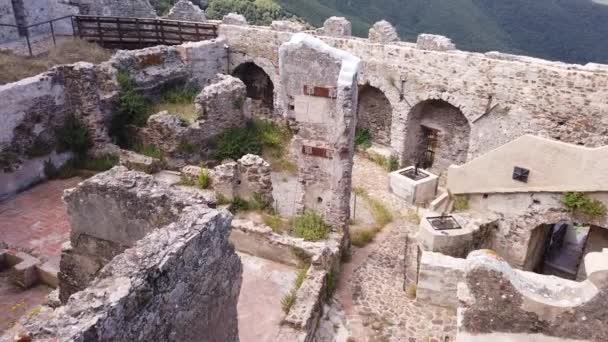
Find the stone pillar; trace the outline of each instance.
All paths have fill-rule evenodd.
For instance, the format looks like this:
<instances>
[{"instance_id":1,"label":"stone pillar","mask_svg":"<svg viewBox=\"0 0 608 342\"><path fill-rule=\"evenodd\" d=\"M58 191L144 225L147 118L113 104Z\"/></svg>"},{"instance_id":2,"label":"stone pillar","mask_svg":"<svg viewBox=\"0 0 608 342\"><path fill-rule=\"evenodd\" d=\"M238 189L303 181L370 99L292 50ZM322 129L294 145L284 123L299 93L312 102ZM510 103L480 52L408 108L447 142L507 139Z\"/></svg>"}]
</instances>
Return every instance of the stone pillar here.
<instances>
[{"instance_id":1,"label":"stone pillar","mask_svg":"<svg viewBox=\"0 0 608 342\"><path fill-rule=\"evenodd\" d=\"M440 35L426 34L420 34L417 39L417 47L424 50L443 51L456 50L456 47L449 38Z\"/></svg>"},{"instance_id":2,"label":"stone pillar","mask_svg":"<svg viewBox=\"0 0 608 342\"><path fill-rule=\"evenodd\" d=\"M207 19L203 10L199 7L195 5L190 1L186 0L179 0L170 10L166 17L167 19L178 20L190 21L197 22L206 22Z\"/></svg>"},{"instance_id":3,"label":"stone pillar","mask_svg":"<svg viewBox=\"0 0 608 342\"><path fill-rule=\"evenodd\" d=\"M325 35L336 37L348 37L352 36L352 23L343 17L330 17L324 22L324 26L323 30Z\"/></svg>"},{"instance_id":4,"label":"stone pillar","mask_svg":"<svg viewBox=\"0 0 608 342\"><path fill-rule=\"evenodd\" d=\"M99 93L99 84L95 65L84 62L79 62L74 64L59 66L60 73L63 77L65 82L65 93L73 114L82 121L89 131L92 139L96 146L103 146L111 141L107 129L106 120L106 116L102 109L101 101Z\"/></svg>"},{"instance_id":5,"label":"stone pillar","mask_svg":"<svg viewBox=\"0 0 608 342\"><path fill-rule=\"evenodd\" d=\"M350 199L357 103L357 79L360 60L347 52L330 47L318 39L302 33L294 34L290 41L282 45L279 50L279 63L282 87L279 93L283 102L288 105L287 118L296 122L297 132L294 138L293 146L298 166L297 211L302 212L306 210L314 210L323 215L327 223L335 228L346 229L350 212Z\"/></svg>"},{"instance_id":6,"label":"stone pillar","mask_svg":"<svg viewBox=\"0 0 608 342\"><path fill-rule=\"evenodd\" d=\"M248 25L247 19L242 15L235 13L229 13L223 17L222 23L227 25L231 25L244 26Z\"/></svg>"},{"instance_id":7,"label":"stone pillar","mask_svg":"<svg viewBox=\"0 0 608 342\"><path fill-rule=\"evenodd\" d=\"M400 40L397 31L394 26L387 21L383 20L376 23L370 28L368 37L371 42L378 43L388 43L398 41Z\"/></svg>"}]
</instances>

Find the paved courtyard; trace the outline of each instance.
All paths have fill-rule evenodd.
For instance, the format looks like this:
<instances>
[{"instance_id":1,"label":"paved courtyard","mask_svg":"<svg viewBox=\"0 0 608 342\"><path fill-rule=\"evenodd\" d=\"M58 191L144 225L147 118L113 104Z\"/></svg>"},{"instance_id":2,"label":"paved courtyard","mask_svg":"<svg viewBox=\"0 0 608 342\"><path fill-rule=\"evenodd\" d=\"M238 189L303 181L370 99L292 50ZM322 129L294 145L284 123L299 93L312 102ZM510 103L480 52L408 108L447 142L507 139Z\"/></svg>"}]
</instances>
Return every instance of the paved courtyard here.
<instances>
[{"instance_id":1,"label":"paved courtyard","mask_svg":"<svg viewBox=\"0 0 608 342\"><path fill-rule=\"evenodd\" d=\"M327 334L319 341L328 342L345 342L344 334L340 332L342 323L350 333L350 341L365 342L387 341L412 342L439 342L454 341L456 326L456 311L430 305L422 305L411 299L403 289L404 279L405 236L415 233L417 226L407 220L407 211L413 209L388 191L388 173L372 162L358 156L355 159L353 186L364 188L371 197L382 201L393 213L395 220L382 231L371 244L359 249L354 248L351 261L343 265L339 284L329 311L334 317L324 317L324 320L334 326L335 336L328 338Z\"/></svg>"},{"instance_id":2,"label":"paved courtyard","mask_svg":"<svg viewBox=\"0 0 608 342\"><path fill-rule=\"evenodd\" d=\"M22 250L51 263L58 268L62 244L69 239L69 233L70 227L65 206L61 199L64 189L75 187L80 181L79 177L66 180L56 180L43 183L0 203L0 239L11 247Z\"/></svg>"}]
</instances>

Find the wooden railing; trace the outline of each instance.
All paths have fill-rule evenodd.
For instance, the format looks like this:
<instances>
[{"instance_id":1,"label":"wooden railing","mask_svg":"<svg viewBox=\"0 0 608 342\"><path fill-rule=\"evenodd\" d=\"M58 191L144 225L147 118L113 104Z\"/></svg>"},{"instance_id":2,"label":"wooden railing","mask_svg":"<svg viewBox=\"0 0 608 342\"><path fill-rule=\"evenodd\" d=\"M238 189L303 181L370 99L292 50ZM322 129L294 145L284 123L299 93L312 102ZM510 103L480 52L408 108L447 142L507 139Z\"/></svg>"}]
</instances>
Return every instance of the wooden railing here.
<instances>
[{"instance_id":1,"label":"wooden railing","mask_svg":"<svg viewBox=\"0 0 608 342\"><path fill-rule=\"evenodd\" d=\"M159 45L176 45L191 41L197 41L213 39L217 37L217 24L182 21L148 18L82 16L74 16L75 35L84 40L94 42L107 48L135 49Z\"/></svg>"}]
</instances>

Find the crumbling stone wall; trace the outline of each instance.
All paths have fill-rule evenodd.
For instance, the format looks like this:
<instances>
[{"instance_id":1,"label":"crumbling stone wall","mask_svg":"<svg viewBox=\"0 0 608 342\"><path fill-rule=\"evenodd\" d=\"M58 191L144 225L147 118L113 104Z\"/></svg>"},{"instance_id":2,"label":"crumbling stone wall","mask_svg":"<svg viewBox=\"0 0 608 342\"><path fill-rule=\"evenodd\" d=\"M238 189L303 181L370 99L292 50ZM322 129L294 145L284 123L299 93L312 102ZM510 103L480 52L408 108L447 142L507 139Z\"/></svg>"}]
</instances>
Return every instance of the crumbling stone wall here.
<instances>
[{"instance_id":1,"label":"crumbling stone wall","mask_svg":"<svg viewBox=\"0 0 608 342\"><path fill-rule=\"evenodd\" d=\"M465 260L463 259L450 257L443 254L430 252L423 252L421 255L416 290L416 301L423 303L429 303L435 305L456 309L459 303L457 293L458 283L464 281L465 275Z\"/></svg>"},{"instance_id":2,"label":"crumbling stone wall","mask_svg":"<svg viewBox=\"0 0 608 342\"><path fill-rule=\"evenodd\" d=\"M79 7L80 14L85 15L109 16L126 17L154 18L157 15L153 7L148 0L132 0L128 1L116 0L67 0L68 4Z\"/></svg>"},{"instance_id":3,"label":"crumbling stone wall","mask_svg":"<svg viewBox=\"0 0 608 342\"><path fill-rule=\"evenodd\" d=\"M231 161L223 163L217 166L210 171L211 184L216 193L221 195L229 200L239 197L247 201L256 200L261 200L263 204L270 206L274 204L272 192L273 189L271 175L272 171L269 163L265 161L260 157L252 154L248 154L236 161ZM195 167L189 166L185 173L196 180L202 169Z\"/></svg>"},{"instance_id":4,"label":"crumbling stone wall","mask_svg":"<svg viewBox=\"0 0 608 342\"><path fill-rule=\"evenodd\" d=\"M335 228L343 229L347 227L350 211L350 202L357 102L357 76L360 60L352 55L330 47L317 39L305 34L295 34L290 42L283 44L280 48L281 91L280 95L288 109L286 116L297 124L297 132L293 140L293 152L297 157L298 171L297 210L301 212L305 210L314 210L322 214L327 222Z\"/></svg>"},{"instance_id":5,"label":"crumbling stone wall","mask_svg":"<svg viewBox=\"0 0 608 342\"><path fill-rule=\"evenodd\" d=\"M205 204L206 200L199 195L179 193L173 189L166 189L147 175L135 172L128 172L122 167L117 167L108 172L98 175L83 182L77 188L66 191L64 196L71 226L70 241L62 250L59 278L60 282L60 300L65 303L70 295L85 288L97 275L101 268L116 256L153 231L175 221L186 206L199 203Z\"/></svg>"},{"instance_id":6,"label":"crumbling stone wall","mask_svg":"<svg viewBox=\"0 0 608 342\"><path fill-rule=\"evenodd\" d=\"M201 128L201 134L200 139L205 140L221 133L228 128L243 126L249 116L246 112L247 106L245 105L247 96L245 84L237 78L227 75L218 75L217 81L205 87L195 100L196 110L199 116L196 124Z\"/></svg>"},{"instance_id":7,"label":"crumbling stone wall","mask_svg":"<svg viewBox=\"0 0 608 342\"><path fill-rule=\"evenodd\" d=\"M167 19L178 20L190 21L197 22L206 22L207 20L204 11L199 7L195 5L190 1L186 0L179 0L170 10L166 17Z\"/></svg>"},{"instance_id":8,"label":"crumbling stone wall","mask_svg":"<svg viewBox=\"0 0 608 342\"><path fill-rule=\"evenodd\" d=\"M17 25L16 19L12 3L12 0L0 0L0 23L15 25ZM2 26L0 29L0 42L10 41L18 38L19 34L18 29L14 28Z\"/></svg>"},{"instance_id":9,"label":"crumbling stone wall","mask_svg":"<svg viewBox=\"0 0 608 342\"><path fill-rule=\"evenodd\" d=\"M539 275L532 273L514 270L503 260L498 257L492 251L482 250L471 253L466 260L466 285L458 292L461 303L457 341L484 341L491 338L507 341L521 341L525 339L532 339L540 341L549 341L551 337L564 340L603 341L608 339L608 329L605 324L608 319L608 312L604 309L608 300L608 285L607 281L608 263L608 248L602 253L591 253L584 258L589 272L588 280L580 283L559 278Z\"/></svg>"},{"instance_id":10,"label":"crumbling stone wall","mask_svg":"<svg viewBox=\"0 0 608 342\"><path fill-rule=\"evenodd\" d=\"M359 77L359 84L367 83L383 91L393 107L393 116L391 134L391 146L395 153L405 159L407 132L407 119L412 107L422 101L433 99L446 101L459 109L470 124L469 146L467 161L529 132L591 147L607 145L608 139L602 128L608 123L606 113L608 105L603 99L608 98L608 87L600 87L608 84L608 67L596 63L583 66L552 62L520 56L492 53L481 54L455 50L445 51L424 50L411 43L388 43L382 48L366 39L350 39L322 36L318 37L329 45L349 52L363 59ZM278 31L267 28L220 25L220 34L230 47L230 63L235 66L245 61L253 61L265 70L272 80L277 90L282 86L278 74L279 46L290 39L291 33ZM276 107L287 112L287 103L277 98ZM262 40L266 44L256 44Z\"/></svg>"},{"instance_id":11,"label":"crumbling stone wall","mask_svg":"<svg viewBox=\"0 0 608 342\"><path fill-rule=\"evenodd\" d=\"M33 341L195 341L238 341L237 305L242 279L242 265L229 239L231 215L226 212L208 208L204 201L196 200L189 194L182 194L154 182L151 177L116 167L107 173L96 176L80 186L89 190L74 190L67 197L80 197L84 202L78 210L87 211L70 213L78 219L92 213L90 223L110 228L110 221L123 228L130 222L135 231L115 230L130 242L146 229L149 233L107 264L86 289L73 295L66 305L53 310L44 306L38 314L24 316L14 329L3 336L0 341L12 341L17 332L28 332ZM101 223L95 211L96 204L105 209L112 208L112 213L121 217L105 215ZM129 204L123 208L116 208L116 203ZM154 216L158 222L151 222Z\"/></svg>"},{"instance_id":12,"label":"crumbling stone wall","mask_svg":"<svg viewBox=\"0 0 608 342\"><path fill-rule=\"evenodd\" d=\"M360 88L358 100L357 127L368 130L372 138L372 142L390 147L390 133L392 121L392 108L390 103L384 94L377 88L367 85Z\"/></svg>"}]
</instances>

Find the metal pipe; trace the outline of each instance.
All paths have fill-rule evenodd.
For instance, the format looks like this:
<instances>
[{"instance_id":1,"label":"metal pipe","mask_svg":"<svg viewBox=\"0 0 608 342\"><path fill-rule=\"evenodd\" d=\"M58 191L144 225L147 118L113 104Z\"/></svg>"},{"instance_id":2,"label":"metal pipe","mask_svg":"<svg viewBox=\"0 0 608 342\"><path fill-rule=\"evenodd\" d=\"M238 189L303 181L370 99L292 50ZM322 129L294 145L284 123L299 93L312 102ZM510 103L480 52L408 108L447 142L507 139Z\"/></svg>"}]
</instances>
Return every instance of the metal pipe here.
<instances>
[{"instance_id":1,"label":"metal pipe","mask_svg":"<svg viewBox=\"0 0 608 342\"><path fill-rule=\"evenodd\" d=\"M56 43L56 39L54 30L53 21L50 21L50 25L52 37L54 46L58 45Z\"/></svg>"},{"instance_id":2,"label":"metal pipe","mask_svg":"<svg viewBox=\"0 0 608 342\"><path fill-rule=\"evenodd\" d=\"M33 56L33 54L30 40L29 33L29 27L26 27L25 34L25 35L30 57L31 56Z\"/></svg>"}]
</instances>

